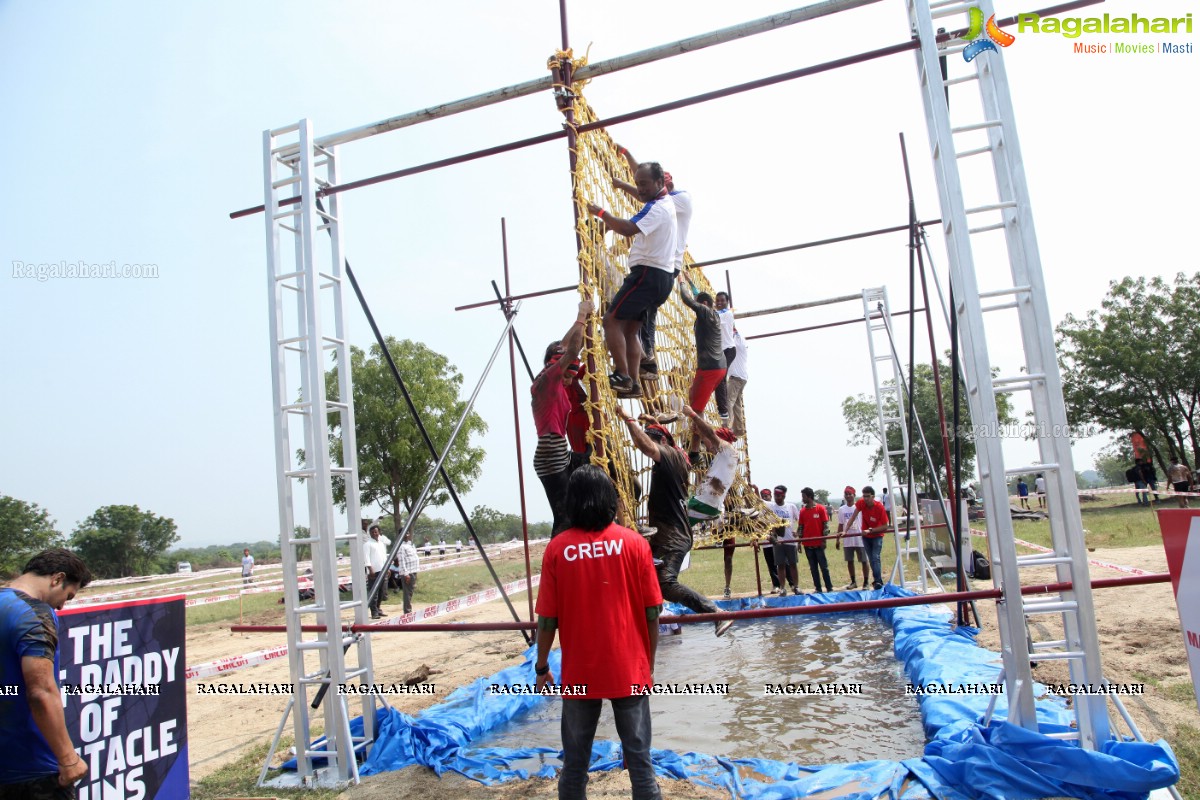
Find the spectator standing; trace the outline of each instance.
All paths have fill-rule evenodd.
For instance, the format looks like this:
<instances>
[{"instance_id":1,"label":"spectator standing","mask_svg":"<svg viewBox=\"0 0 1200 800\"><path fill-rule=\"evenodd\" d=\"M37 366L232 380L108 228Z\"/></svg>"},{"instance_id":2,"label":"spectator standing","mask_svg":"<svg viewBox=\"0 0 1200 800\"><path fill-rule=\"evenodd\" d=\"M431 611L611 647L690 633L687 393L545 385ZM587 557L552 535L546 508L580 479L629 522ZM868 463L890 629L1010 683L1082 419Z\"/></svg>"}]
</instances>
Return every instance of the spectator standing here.
<instances>
[{"instance_id":1,"label":"spectator standing","mask_svg":"<svg viewBox=\"0 0 1200 800\"><path fill-rule=\"evenodd\" d=\"M1028 499L1029 491L1028 486L1023 477L1019 477L1017 484L1017 492L1021 508L1025 510L1031 510Z\"/></svg>"},{"instance_id":2,"label":"spectator standing","mask_svg":"<svg viewBox=\"0 0 1200 800\"><path fill-rule=\"evenodd\" d=\"M768 538L761 543L760 547L773 588L771 593L779 594L780 584L774 554L774 531L772 531ZM760 492L761 499L769 508L773 508L772 497L772 490L764 487Z\"/></svg>"},{"instance_id":3,"label":"spectator standing","mask_svg":"<svg viewBox=\"0 0 1200 800\"><path fill-rule=\"evenodd\" d=\"M794 594L798 595L802 593L798 587L798 557L797 540L795 534L799 516L799 510L795 504L786 502L787 487L781 484L774 488L773 501L767 505L780 519L781 523L772 532L775 547L774 558L778 575L778 591L781 596L786 596L789 583Z\"/></svg>"},{"instance_id":4,"label":"spectator standing","mask_svg":"<svg viewBox=\"0 0 1200 800\"><path fill-rule=\"evenodd\" d=\"M861 520L855 519L852 527L848 524L854 516L857 491L851 486L846 486L843 495L843 503L837 511L838 525L838 534L844 538L839 540L843 548L849 574L850 583L844 588L851 590L858 588L856 582L855 561L861 565L863 589L868 587L868 559L861 534L862 524Z\"/></svg>"},{"instance_id":5,"label":"spectator standing","mask_svg":"<svg viewBox=\"0 0 1200 800\"><path fill-rule=\"evenodd\" d=\"M439 547L439 556L445 556L446 552L447 545L444 537L440 540Z\"/></svg>"},{"instance_id":6,"label":"spectator standing","mask_svg":"<svg viewBox=\"0 0 1200 800\"><path fill-rule=\"evenodd\" d=\"M555 682L547 660L556 635L561 635L563 686L586 687L581 695L563 696L562 707L563 766L559 779L559 798L585 798L595 732L605 698L611 703L635 800L658 800L660 796L650 754L652 727L648 694L634 692L634 687L652 685L662 599L649 545L640 535L613 523L617 509L617 492L606 472L594 465L584 465L569 478L566 506L572 525L548 544L544 555L536 608L538 619L536 670L538 691Z\"/></svg>"},{"instance_id":7,"label":"spectator standing","mask_svg":"<svg viewBox=\"0 0 1200 800\"><path fill-rule=\"evenodd\" d=\"M252 577L255 561L248 548L245 548L243 558L241 564L241 574L244 585L252 583Z\"/></svg>"},{"instance_id":8,"label":"spectator standing","mask_svg":"<svg viewBox=\"0 0 1200 800\"><path fill-rule=\"evenodd\" d=\"M0 591L0 686L15 687L17 693L0 695L0 798L41 800L74 799L74 784L88 773L87 762L79 756L67 731L58 681L59 668L58 651L59 628L56 611L90 583L92 574L80 558L68 550L57 548L41 551L26 563L21 575Z\"/></svg>"},{"instance_id":9,"label":"spectator standing","mask_svg":"<svg viewBox=\"0 0 1200 800\"><path fill-rule=\"evenodd\" d=\"M888 528L889 517L881 502L876 502L873 488L869 485L862 488L862 498L855 503L855 510L846 527L851 530L860 516L863 542L871 568L873 579L872 589L877 590L883 587L881 560L883 537Z\"/></svg>"},{"instance_id":10,"label":"spectator standing","mask_svg":"<svg viewBox=\"0 0 1200 800\"><path fill-rule=\"evenodd\" d=\"M380 538L381 532L379 526L374 524L369 527L368 538L363 547L364 562L366 566L368 587L369 592L377 577L381 575L387 565L387 550ZM378 619L383 617L382 604L387 598L387 584L385 576L379 583L379 590L370 600L369 608L372 619Z\"/></svg>"},{"instance_id":11,"label":"spectator standing","mask_svg":"<svg viewBox=\"0 0 1200 800\"><path fill-rule=\"evenodd\" d=\"M1140 469L1143 481L1149 490L1154 493L1153 500L1156 502L1160 500L1157 490L1157 472L1150 457L1145 457L1141 463ZM1146 504L1150 504L1148 497Z\"/></svg>"},{"instance_id":12,"label":"spectator standing","mask_svg":"<svg viewBox=\"0 0 1200 800\"><path fill-rule=\"evenodd\" d=\"M1189 492L1193 477L1190 468L1184 465L1177 457L1168 468L1168 478L1175 492L1184 493ZM1179 508L1188 508L1188 498L1182 494L1176 497Z\"/></svg>"},{"instance_id":13,"label":"spectator standing","mask_svg":"<svg viewBox=\"0 0 1200 800\"><path fill-rule=\"evenodd\" d=\"M826 537L828 533L829 514L824 505L816 504L814 491L806 486L802 491L802 506L799 511L799 522L801 534L801 541L814 583L816 592L820 594L823 578L827 593L833 591L826 555Z\"/></svg>"},{"instance_id":14,"label":"spectator standing","mask_svg":"<svg viewBox=\"0 0 1200 800\"><path fill-rule=\"evenodd\" d=\"M415 583L419 569L419 560L416 548L413 544L410 530L403 538L398 554L398 569L403 599L403 610L405 614L412 612L412 599L415 588Z\"/></svg>"},{"instance_id":15,"label":"spectator standing","mask_svg":"<svg viewBox=\"0 0 1200 800\"><path fill-rule=\"evenodd\" d=\"M1035 489L1040 509L1045 509L1047 506L1046 498L1047 492L1047 485L1044 474L1039 474L1035 479Z\"/></svg>"}]
</instances>

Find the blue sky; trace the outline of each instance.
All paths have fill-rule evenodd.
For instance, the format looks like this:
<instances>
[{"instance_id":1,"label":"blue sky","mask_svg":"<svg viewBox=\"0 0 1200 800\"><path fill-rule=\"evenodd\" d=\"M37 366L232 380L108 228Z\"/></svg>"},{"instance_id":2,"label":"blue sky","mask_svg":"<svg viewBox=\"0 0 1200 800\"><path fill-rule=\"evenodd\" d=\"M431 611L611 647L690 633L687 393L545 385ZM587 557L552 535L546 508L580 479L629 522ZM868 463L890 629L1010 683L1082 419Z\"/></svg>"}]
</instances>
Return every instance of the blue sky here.
<instances>
[{"instance_id":1,"label":"blue sky","mask_svg":"<svg viewBox=\"0 0 1200 800\"><path fill-rule=\"evenodd\" d=\"M228 212L261 202L261 132L308 116L322 135L540 76L560 37L556 2L520 3L121 3L61 4L0 2L0 143L6 156L6 191L0 195L0 325L7 401L0 425L0 491L47 508L66 532L102 504L130 503L176 519L185 545L277 537L262 217L230 221ZM1194 270L1199 168L1191 110L1200 82L1199 55L1081 55L1061 35L1025 33L1005 53L1053 318L1097 307L1111 279ZM904 223L907 212L897 133L906 133L921 217L939 216L913 56L904 54L613 128L613 135L643 159L660 159L697 198L690 249L701 260ZM569 284L575 273L565 146L557 142L343 195L346 251L386 334L422 340L449 357L473 386L503 325L496 311L453 312L452 308L490 296L489 280L501 278L499 217L506 216L515 292ZM839 408L842 398L871 390L864 332L851 326L753 342L748 404L752 466L756 480L829 488L864 482L868 451L848 447ZM584 92L604 117L907 39L903 4L890 1L596 80ZM907 299L907 239L900 234L730 265L736 308L750 310L888 286L895 309ZM535 96L347 145L340 152L344 179L350 180L552 130L561 121L549 96ZM571 41L595 61L789 9L780 1L633 3L569 4ZM490 424L483 475L463 501L518 512L507 365L485 384L478 408ZM156 264L158 278L32 280L13 276L12 263ZM574 311L569 295L526 302L517 330L534 351L562 331ZM750 335L855 316L851 304L750 320L740 327ZM1133 0L1074 13L1180 17L1190 9L1182 0ZM989 329L993 363L1015 372L1014 336ZM1078 41L1196 41L1181 34L1084 38ZM980 262L980 286L999 286L1002 263ZM1077 468L1087 469L1102 437L1076 447ZM532 519L549 517L539 486L528 491ZM351 340L366 346L370 330L352 308ZM1007 441L1005 458L1029 460L1029 444ZM524 408L525 457L532 457L531 420ZM945 272L939 231L934 231L935 262Z\"/></svg>"}]
</instances>

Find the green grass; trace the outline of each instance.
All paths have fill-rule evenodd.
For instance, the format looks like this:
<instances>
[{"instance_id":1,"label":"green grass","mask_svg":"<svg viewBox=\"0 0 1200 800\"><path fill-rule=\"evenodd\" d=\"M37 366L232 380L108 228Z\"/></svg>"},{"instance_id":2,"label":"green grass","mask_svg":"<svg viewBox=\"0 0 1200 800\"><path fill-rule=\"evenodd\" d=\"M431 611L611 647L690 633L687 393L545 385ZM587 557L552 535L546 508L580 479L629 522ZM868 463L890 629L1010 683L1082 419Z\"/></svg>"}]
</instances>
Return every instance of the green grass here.
<instances>
[{"instance_id":1,"label":"green grass","mask_svg":"<svg viewBox=\"0 0 1200 800\"><path fill-rule=\"evenodd\" d=\"M1088 547L1109 548L1133 547L1148 545L1161 545L1161 536L1155 509L1176 507L1172 504L1156 503L1153 507L1139 506L1128 495L1094 495L1095 501L1081 500L1081 518ZM1015 537L1045 546L1050 544L1049 521L1045 520L1035 521L1013 520ZM1031 506L1036 510L1036 501L1031 500ZM981 521L974 526L983 527Z\"/></svg>"},{"instance_id":2,"label":"green grass","mask_svg":"<svg viewBox=\"0 0 1200 800\"><path fill-rule=\"evenodd\" d=\"M414 606L419 607L447 600L491 587L495 585L485 565L481 562L442 568L419 573L413 600ZM264 615L276 612L281 623L284 618L284 605L280 601L283 595L281 591L247 595L242 598L240 614L238 600L191 607L187 611L187 625L197 625L210 623L237 622L240 616L248 620L254 616L259 623ZM511 551L501 557L492 556L492 563L502 583L507 583L525 577L524 557L519 551ZM383 606L388 611L397 611L403 606L398 592L392 591ZM532 573L537 574L540 569L542 547L531 553Z\"/></svg>"},{"instance_id":3,"label":"green grass","mask_svg":"<svg viewBox=\"0 0 1200 800\"><path fill-rule=\"evenodd\" d=\"M1180 779L1176 787L1183 798L1200 798L1200 728L1190 725L1184 724L1177 727L1169 741L1178 759L1181 770Z\"/></svg>"},{"instance_id":4,"label":"green grass","mask_svg":"<svg viewBox=\"0 0 1200 800\"><path fill-rule=\"evenodd\" d=\"M221 768L204 778L193 783L191 789L191 800L216 800L229 797L260 797L303 798L307 800L334 800L341 794L341 790L325 789L299 789L259 788L255 785L269 747L269 742L265 742L252 748L236 761ZM288 741L281 741L280 748L286 750L292 743ZM268 773L269 778L278 773Z\"/></svg>"}]
</instances>

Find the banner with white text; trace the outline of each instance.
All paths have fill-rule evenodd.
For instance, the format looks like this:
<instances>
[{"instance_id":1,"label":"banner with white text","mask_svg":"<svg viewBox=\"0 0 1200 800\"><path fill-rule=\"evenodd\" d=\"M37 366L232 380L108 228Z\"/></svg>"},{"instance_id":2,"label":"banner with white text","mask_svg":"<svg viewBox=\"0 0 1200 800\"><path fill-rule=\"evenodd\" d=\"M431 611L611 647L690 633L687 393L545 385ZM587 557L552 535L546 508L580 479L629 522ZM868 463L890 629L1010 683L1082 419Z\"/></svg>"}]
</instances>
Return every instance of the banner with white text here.
<instances>
[{"instance_id":1,"label":"banner with white text","mask_svg":"<svg viewBox=\"0 0 1200 800\"><path fill-rule=\"evenodd\" d=\"M186 709L185 607L182 595L70 609L60 612L60 688L68 730L80 754L90 768L85 781L77 786L78 800L179 800L190 796L188 765Z\"/></svg>"}]
</instances>

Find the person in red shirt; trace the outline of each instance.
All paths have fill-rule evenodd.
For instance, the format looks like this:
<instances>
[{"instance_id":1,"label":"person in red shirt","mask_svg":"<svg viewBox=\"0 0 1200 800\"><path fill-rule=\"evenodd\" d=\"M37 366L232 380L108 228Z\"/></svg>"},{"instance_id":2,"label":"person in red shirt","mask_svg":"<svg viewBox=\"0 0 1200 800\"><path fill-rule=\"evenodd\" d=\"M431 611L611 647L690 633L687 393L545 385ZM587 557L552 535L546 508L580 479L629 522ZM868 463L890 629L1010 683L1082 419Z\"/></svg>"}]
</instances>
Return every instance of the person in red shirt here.
<instances>
[{"instance_id":1,"label":"person in red shirt","mask_svg":"<svg viewBox=\"0 0 1200 800\"><path fill-rule=\"evenodd\" d=\"M533 414L538 441L534 454L534 469L544 488L553 516L552 537L558 534L567 527L563 504L570 471L572 452L567 440L568 420L573 404L573 392L579 365L576 360L584 341L584 327L593 309L592 301L585 299L579 303L576 320L560 340L553 341L547 346L544 357L544 368L534 379L531 388Z\"/></svg>"},{"instance_id":2,"label":"person in red shirt","mask_svg":"<svg viewBox=\"0 0 1200 800\"><path fill-rule=\"evenodd\" d=\"M828 533L829 515L824 505L816 504L814 491L806 486L802 491L802 506L799 513L801 534L801 543L808 561L816 592L820 593L823 577L827 593L833 591L826 555L826 537Z\"/></svg>"},{"instance_id":3,"label":"person in red shirt","mask_svg":"<svg viewBox=\"0 0 1200 800\"><path fill-rule=\"evenodd\" d=\"M544 554L537 602L538 636L535 669L538 692L555 683L547 660L557 632L561 634L563 686L571 687L571 695L562 699L563 768L559 780L559 798L584 798L594 737L604 698L610 701L636 800L659 800L660 796L650 755L651 721L648 694L636 690L652 684L662 598L650 548L643 536L613 523L618 505L618 492L606 472L593 465L584 465L571 474L564 507L572 526L551 540Z\"/></svg>"},{"instance_id":4,"label":"person in red shirt","mask_svg":"<svg viewBox=\"0 0 1200 800\"><path fill-rule=\"evenodd\" d=\"M871 567L873 579L873 589L881 589L883 585L881 563L881 556L883 537L889 526L889 518L886 510L881 503L876 502L874 489L870 486L864 486L861 493L862 497L855 503L855 510L845 528L850 529L858 517L862 515L862 526L863 542Z\"/></svg>"}]
</instances>

